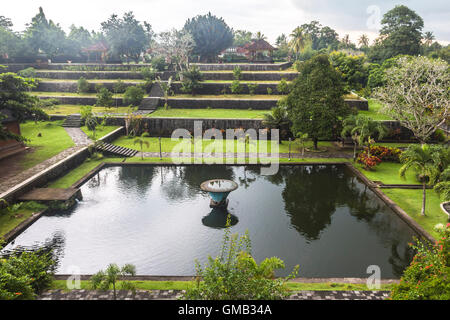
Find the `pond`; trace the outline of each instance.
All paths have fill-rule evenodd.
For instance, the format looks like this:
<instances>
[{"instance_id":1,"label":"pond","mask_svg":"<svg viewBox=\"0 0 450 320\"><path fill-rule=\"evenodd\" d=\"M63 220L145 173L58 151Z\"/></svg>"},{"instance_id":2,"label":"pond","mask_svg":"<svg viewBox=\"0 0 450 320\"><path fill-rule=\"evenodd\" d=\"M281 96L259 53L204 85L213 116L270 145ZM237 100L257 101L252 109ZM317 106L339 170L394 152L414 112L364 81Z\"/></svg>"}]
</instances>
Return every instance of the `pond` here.
<instances>
[{"instance_id":1,"label":"pond","mask_svg":"<svg viewBox=\"0 0 450 320\"><path fill-rule=\"evenodd\" d=\"M72 210L44 215L3 249L6 250L27 250L43 247L53 248L58 260L57 274L68 274L75 267L83 274L92 274L106 267L110 263L135 264L138 274L147 275L185 276L195 274L195 258L204 263L209 255L216 257L220 251L226 217L225 212L211 209L209 194L199 188L201 183L214 178L236 181L238 188L229 195L228 211L232 214L232 232L243 234L248 229L252 245L252 254L258 262L267 257L275 256L284 260L287 268L276 273L280 276L287 275L297 263L300 267L298 277L367 277L366 268L371 265L380 266L382 279L398 278L413 257L408 245L416 234L344 165L315 165L281 166L278 174L271 176L260 176L258 166L150 166L118 166L104 168L81 187L83 198Z\"/></svg>"}]
</instances>

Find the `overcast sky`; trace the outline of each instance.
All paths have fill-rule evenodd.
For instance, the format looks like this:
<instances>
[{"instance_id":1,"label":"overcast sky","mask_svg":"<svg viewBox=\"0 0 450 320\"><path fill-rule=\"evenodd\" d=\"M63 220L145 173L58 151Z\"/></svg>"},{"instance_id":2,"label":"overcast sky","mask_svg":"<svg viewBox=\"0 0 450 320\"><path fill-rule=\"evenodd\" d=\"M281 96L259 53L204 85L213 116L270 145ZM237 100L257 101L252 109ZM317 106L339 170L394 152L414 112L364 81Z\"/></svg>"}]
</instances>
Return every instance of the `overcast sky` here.
<instances>
[{"instance_id":1,"label":"overcast sky","mask_svg":"<svg viewBox=\"0 0 450 320\"><path fill-rule=\"evenodd\" d=\"M196 15L210 12L216 16L223 17L227 24L234 29L245 29L253 32L260 31L267 36L270 42L274 42L277 36L283 33L288 35L296 26L316 20L335 29L341 37L348 33L354 42L361 34L366 33L372 41L378 34L379 22L383 14L398 4L404 4L418 13L424 20L425 24L424 31L432 31L440 42L444 44L450 43L450 0L407 0L403 1L393 0L78 0L74 1L60 0L2 0L0 14L12 19L15 30L20 31L25 30L25 24L30 22L32 17L37 14L38 8L42 6L47 17L60 24L64 30L68 31L71 24L84 27L90 30L100 30L100 23L106 20L113 12L121 15L127 11L133 11L139 21L148 21L156 32L164 31L173 28L182 28L186 19Z\"/></svg>"}]
</instances>

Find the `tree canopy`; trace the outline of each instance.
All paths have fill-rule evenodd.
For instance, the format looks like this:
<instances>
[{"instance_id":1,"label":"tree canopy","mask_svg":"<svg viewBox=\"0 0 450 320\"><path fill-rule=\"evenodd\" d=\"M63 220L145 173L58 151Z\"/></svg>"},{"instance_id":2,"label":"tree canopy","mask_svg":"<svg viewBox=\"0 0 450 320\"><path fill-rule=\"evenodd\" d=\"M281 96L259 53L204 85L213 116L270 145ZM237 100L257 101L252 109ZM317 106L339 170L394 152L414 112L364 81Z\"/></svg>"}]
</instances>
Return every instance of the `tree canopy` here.
<instances>
[{"instance_id":1,"label":"tree canopy","mask_svg":"<svg viewBox=\"0 0 450 320\"><path fill-rule=\"evenodd\" d=\"M234 37L233 34L233 30L227 25L223 19L215 16L210 13L206 15L199 15L191 19L187 20L183 29L190 33L194 39L195 43L193 54L200 56L200 60L206 62L214 62L218 54L232 45Z\"/></svg>"},{"instance_id":2,"label":"tree canopy","mask_svg":"<svg viewBox=\"0 0 450 320\"><path fill-rule=\"evenodd\" d=\"M315 56L311 59L301 64L299 69L300 75L293 83L290 94L284 99L279 102L287 107L288 115L293 124L292 129L295 135L298 132L307 133L313 141L316 149L319 138L330 138L339 133L339 119L346 116L351 112L350 108L346 105L343 99L344 89L342 78L339 72L335 70L331 64L327 55L320 54Z\"/></svg>"}]
</instances>

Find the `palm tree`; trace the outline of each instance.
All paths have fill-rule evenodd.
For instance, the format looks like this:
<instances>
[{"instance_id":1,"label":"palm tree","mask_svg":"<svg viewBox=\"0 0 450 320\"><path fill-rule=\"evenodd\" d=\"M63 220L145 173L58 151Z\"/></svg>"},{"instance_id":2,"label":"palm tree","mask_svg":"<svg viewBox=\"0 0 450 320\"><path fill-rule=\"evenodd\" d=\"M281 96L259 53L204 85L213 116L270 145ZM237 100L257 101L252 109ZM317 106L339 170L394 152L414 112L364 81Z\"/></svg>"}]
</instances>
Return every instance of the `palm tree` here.
<instances>
[{"instance_id":1,"label":"palm tree","mask_svg":"<svg viewBox=\"0 0 450 320\"><path fill-rule=\"evenodd\" d=\"M255 39L258 40L265 40L268 38L261 32L259 31L255 33Z\"/></svg>"},{"instance_id":2,"label":"palm tree","mask_svg":"<svg viewBox=\"0 0 450 320\"><path fill-rule=\"evenodd\" d=\"M291 122L289 118L285 107L279 106L280 107L273 108L271 113L264 114L263 119L263 125L267 127L267 128L271 128L280 130L280 134L279 137L280 141L289 130L291 125Z\"/></svg>"},{"instance_id":3,"label":"palm tree","mask_svg":"<svg viewBox=\"0 0 450 320\"><path fill-rule=\"evenodd\" d=\"M299 27L298 27L294 29L290 35L291 39L292 38L290 42L289 43L290 48L293 50L296 55L296 60L298 60L298 56L300 52L304 49L307 43L307 37L305 33L304 35L303 28Z\"/></svg>"},{"instance_id":4,"label":"palm tree","mask_svg":"<svg viewBox=\"0 0 450 320\"><path fill-rule=\"evenodd\" d=\"M342 41L341 41L343 45L347 48L351 45L351 41L349 37L349 34L346 34L342 39Z\"/></svg>"},{"instance_id":5,"label":"palm tree","mask_svg":"<svg viewBox=\"0 0 450 320\"><path fill-rule=\"evenodd\" d=\"M366 34L362 34L358 40L358 45L359 43L360 47L368 47L369 45L369 39L367 35Z\"/></svg>"},{"instance_id":6,"label":"palm tree","mask_svg":"<svg viewBox=\"0 0 450 320\"><path fill-rule=\"evenodd\" d=\"M434 36L433 32L427 31L429 32L425 32L423 36L423 40L425 44L425 45L430 46L433 42L435 40L435 36Z\"/></svg>"},{"instance_id":7,"label":"palm tree","mask_svg":"<svg viewBox=\"0 0 450 320\"><path fill-rule=\"evenodd\" d=\"M414 144L409 146L401 155L400 159L403 164L399 171L400 176L404 177L407 171L411 168L415 169L417 171L419 180L422 184L423 194L421 215L425 216L426 204L426 184L434 184L439 179L440 173L438 164L439 160L439 148L431 146L425 144L421 145Z\"/></svg>"},{"instance_id":8,"label":"palm tree","mask_svg":"<svg viewBox=\"0 0 450 320\"><path fill-rule=\"evenodd\" d=\"M344 119L343 124L343 129L341 132L341 137L345 138L350 134L354 142L354 158L356 158L356 146L357 144L361 146L367 143L368 149L368 155L370 158L371 145L373 141L372 137L376 135L378 139L383 138L387 131L383 124L381 122L372 120L370 117L358 116L351 116Z\"/></svg>"},{"instance_id":9,"label":"palm tree","mask_svg":"<svg viewBox=\"0 0 450 320\"><path fill-rule=\"evenodd\" d=\"M109 290L110 286L113 285L114 299L117 299L116 292L116 284L120 277L131 275L133 277L136 273L136 269L134 265L128 264L124 265L121 269L117 264L110 264L105 271L102 270L95 274L91 278L91 282L94 289L98 288L101 290ZM135 287L132 282L128 281L122 281L121 286L121 290L135 290Z\"/></svg>"},{"instance_id":10,"label":"palm tree","mask_svg":"<svg viewBox=\"0 0 450 320\"><path fill-rule=\"evenodd\" d=\"M148 149L149 145L149 142L144 139L144 137L148 137L149 136L148 133L143 133L141 136L134 139L134 144L138 144L140 145L141 153L141 158L143 161L143 145L146 145Z\"/></svg>"}]
</instances>

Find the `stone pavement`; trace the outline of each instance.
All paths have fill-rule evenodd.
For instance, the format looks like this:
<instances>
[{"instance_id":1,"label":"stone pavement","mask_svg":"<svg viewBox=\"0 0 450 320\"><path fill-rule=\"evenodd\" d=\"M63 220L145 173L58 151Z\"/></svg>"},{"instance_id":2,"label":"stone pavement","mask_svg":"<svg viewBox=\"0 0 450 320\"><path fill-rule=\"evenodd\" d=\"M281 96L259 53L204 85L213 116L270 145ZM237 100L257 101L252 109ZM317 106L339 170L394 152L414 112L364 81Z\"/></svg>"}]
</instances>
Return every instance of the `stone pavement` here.
<instances>
[{"instance_id":1,"label":"stone pavement","mask_svg":"<svg viewBox=\"0 0 450 320\"><path fill-rule=\"evenodd\" d=\"M82 146L76 146L67 149L61 152L53 157L46 160L24 171L20 171L12 170L3 175L0 179L0 194L10 189L44 170L74 153L84 147ZM2 168L2 170L9 170L9 168Z\"/></svg>"},{"instance_id":2,"label":"stone pavement","mask_svg":"<svg viewBox=\"0 0 450 320\"><path fill-rule=\"evenodd\" d=\"M163 158L190 157L200 157L200 155L204 158L221 158L219 157L228 158L244 158L244 155L237 154L233 153L224 153L220 155L218 154L216 155L212 153L185 153L187 154L180 153L162 152L161 154ZM342 153L319 154L315 154L311 153L305 154L303 158L333 158L352 159L352 155L346 153L340 152ZM134 157L140 157L143 153L144 159L145 157L156 158L160 158L160 152L139 152ZM259 155L255 153L247 153L246 156L248 158L269 158L272 156L270 154L266 155ZM293 153L290 155L292 159L300 159L302 158L301 154L297 153ZM289 153L279 153L279 158L289 158Z\"/></svg>"},{"instance_id":3,"label":"stone pavement","mask_svg":"<svg viewBox=\"0 0 450 320\"><path fill-rule=\"evenodd\" d=\"M287 300L383 300L388 298L390 294L389 291L299 291L291 295ZM38 297L39 300L113 300L113 291L86 290L74 290L70 291L56 290L51 290L45 292ZM130 291L117 291L117 300L175 300L180 298L184 291L174 290L153 290L147 291L141 290L137 290L134 294Z\"/></svg>"},{"instance_id":4,"label":"stone pavement","mask_svg":"<svg viewBox=\"0 0 450 320\"><path fill-rule=\"evenodd\" d=\"M93 142L92 141L92 140L88 138L88 137L84 131L79 128L71 127L65 127L64 129L69 135L77 146L86 146Z\"/></svg>"}]
</instances>

